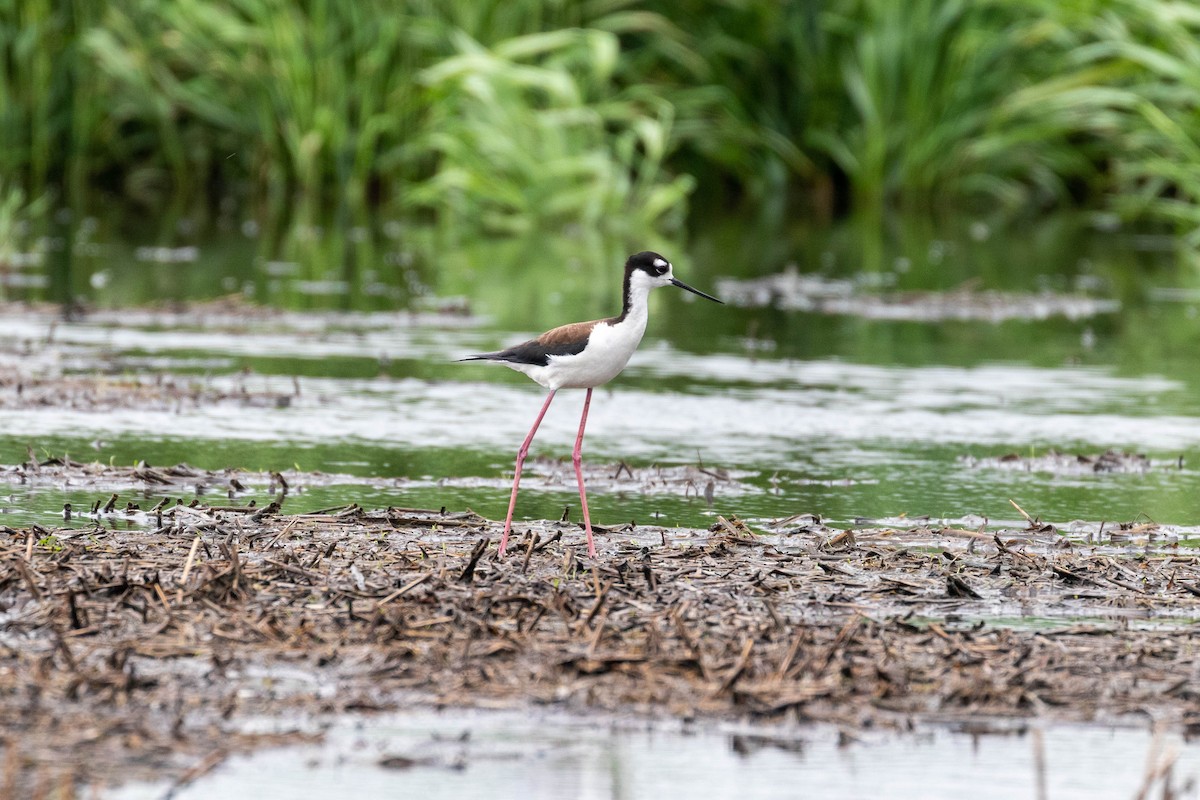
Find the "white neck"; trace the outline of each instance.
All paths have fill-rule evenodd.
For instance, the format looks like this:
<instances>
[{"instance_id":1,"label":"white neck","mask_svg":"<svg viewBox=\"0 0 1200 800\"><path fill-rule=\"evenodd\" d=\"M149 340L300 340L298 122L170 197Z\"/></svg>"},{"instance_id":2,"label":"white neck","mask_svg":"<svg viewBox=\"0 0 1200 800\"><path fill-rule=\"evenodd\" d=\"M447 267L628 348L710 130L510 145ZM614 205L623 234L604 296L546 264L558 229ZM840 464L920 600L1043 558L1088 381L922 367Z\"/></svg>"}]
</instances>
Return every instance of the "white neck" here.
<instances>
[{"instance_id":1,"label":"white neck","mask_svg":"<svg viewBox=\"0 0 1200 800\"><path fill-rule=\"evenodd\" d=\"M648 320L648 299L652 287L638 281L633 281L628 290L628 295L624 310L622 323L629 324L633 327L644 331Z\"/></svg>"}]
</instances>

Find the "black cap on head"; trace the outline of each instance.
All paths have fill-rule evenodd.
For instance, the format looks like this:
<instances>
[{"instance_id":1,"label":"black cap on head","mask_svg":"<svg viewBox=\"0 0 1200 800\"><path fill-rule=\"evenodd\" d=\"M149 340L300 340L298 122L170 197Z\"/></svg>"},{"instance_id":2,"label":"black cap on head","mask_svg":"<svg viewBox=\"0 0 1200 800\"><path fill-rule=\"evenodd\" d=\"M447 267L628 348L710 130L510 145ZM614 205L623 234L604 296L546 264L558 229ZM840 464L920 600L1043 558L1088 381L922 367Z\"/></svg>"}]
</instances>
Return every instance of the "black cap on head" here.
<instances>
[{"instance_id":1,"label":"black cap on head","mask_svg":"<svg viewBox=\"0 0 1200 800\"><path fill-rule=\"evenodd\" d=\"M671 267L670 263L663 255L650 251L644 251L631 255L626 261L626 271L639 270L644 271L651 275L657 276L665 274Z\"/></svg>"}]
</instances>

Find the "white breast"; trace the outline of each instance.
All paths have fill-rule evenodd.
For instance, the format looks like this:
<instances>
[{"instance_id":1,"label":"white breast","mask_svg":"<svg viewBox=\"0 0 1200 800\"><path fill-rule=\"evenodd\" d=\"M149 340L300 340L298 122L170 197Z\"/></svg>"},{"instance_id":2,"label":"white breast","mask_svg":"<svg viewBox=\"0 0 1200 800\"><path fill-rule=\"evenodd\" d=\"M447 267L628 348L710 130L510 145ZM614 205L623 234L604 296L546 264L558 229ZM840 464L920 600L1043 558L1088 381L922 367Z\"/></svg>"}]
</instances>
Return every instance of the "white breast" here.
<instances>
[{"instance_id":1,"label":"white breast","mask_svg":"<svg viewBox=\"0 0 1200 800\"><path fill-rule=\"evenodd\" d=\"M512 368L524 373L546 388L554 390L562 388L592 388L606 383L615 377L624 369L642 339L646 326L645 316L640 314L640 318L629 317L617 324L599 323L592 329L586 349L579 354L563 356L550 356L547 366L506 364Z\"/></svg>"},{"instance_id":2,"label":"white breast","mask_svg":"<svg viewBox=\"0 0 1200 800\"><path fill-rule=\"evenodd\" d=\"M644 335L648 319L648 294L653 285L642 279L632 283L630 302L623 319L615 324L600 322L592 328L586 348L580 354L564 356L550 356L546 366L538 366L510 363L506 365L522 372L544 387L553 390L564 388L593 388L612 380L625 368Z\"/></svg>"}]
</instances>

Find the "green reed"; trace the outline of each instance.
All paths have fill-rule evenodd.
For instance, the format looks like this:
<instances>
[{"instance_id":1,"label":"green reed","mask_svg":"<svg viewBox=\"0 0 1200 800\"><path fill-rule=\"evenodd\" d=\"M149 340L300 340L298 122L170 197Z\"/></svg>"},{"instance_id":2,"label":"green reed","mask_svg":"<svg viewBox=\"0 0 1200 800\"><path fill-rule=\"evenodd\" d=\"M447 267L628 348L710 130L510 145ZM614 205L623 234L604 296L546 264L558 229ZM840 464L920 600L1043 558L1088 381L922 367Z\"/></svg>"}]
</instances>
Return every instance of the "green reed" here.
<instances>
[{"instance_id":1,"label":"green reed","mask_svg":"<svg viewBox=\"0 0 1200 800\"><path fill-rule=\"evenodd\" d=\"M71 206L109 194L156 211L169 204L204 217L235 205L245 217L288 217L306 224L354 217L366 208L440 224L444 236L463 238L591 227L635 238L634 231L679 231L691 206L705 213L748 202L777 216L801 203L817 210L914 204L1006 209L1011 213L1057 205L1081 205L1173 225L1200 241L1200 11L1180 0L832 0L822 3L761 3L706 0L355 0L0 0L0 175L35 198L49 192Z\"/></svg>"}]
</instances>

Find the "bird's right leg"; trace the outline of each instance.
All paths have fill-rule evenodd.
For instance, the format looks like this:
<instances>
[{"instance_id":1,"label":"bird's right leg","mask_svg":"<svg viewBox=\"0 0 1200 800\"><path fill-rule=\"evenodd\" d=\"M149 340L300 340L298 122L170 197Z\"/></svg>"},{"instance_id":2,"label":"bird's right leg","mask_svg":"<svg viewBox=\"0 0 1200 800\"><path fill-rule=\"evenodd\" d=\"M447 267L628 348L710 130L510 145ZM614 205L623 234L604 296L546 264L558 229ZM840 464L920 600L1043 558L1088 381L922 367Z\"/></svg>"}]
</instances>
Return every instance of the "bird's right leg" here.
<instances>
[{"instance_id":1,"label":"bird's right leg","mask_svg":"<svg viewBox=\"0 0 1200 800\"><path fill-rule=\"evenodd\" d=\"M521 447L518 452L511 495L503 533L499 546L499 555L503 556L505 552L518 492L518 488L524 462L533 438L549 407L555 395L556 390L551 390Z\"/></svg>"}]
</instances>

